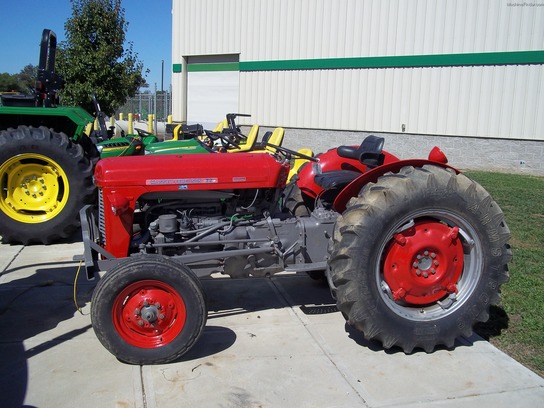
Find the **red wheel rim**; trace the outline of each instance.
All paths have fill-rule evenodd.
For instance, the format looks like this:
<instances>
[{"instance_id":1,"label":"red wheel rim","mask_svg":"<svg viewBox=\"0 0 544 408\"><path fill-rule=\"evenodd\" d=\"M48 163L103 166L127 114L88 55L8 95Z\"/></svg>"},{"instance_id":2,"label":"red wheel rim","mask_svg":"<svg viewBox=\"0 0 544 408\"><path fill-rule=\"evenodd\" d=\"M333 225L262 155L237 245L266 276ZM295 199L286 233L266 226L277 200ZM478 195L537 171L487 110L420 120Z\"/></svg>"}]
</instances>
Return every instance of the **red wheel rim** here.
<instances>
[{"instance_id":1,"label":"red wheel rim","mask_svg":"<svg viewBox=\"0 0 544 408\"><path fill-rule=\"evenodd\" d=\"M383 268L385 281L390 289L393 300L416 305L430 304L443 298L448 294L457 292L456 285L462 273L464 264L464 253L458 227L451 227L441 222L430 220L419 220L411 227L395 235L386 250L386 255Z\"/></svg>"},{"instance_id":2,"label":"red wheel rim","mask_svg":"<svg viewBox=\"0 0 544 408\"><path fill-rule=\"evenodd\" d=\"M186 321L186 308L182 297L171 286L160 281L152 280L142 280L129 285L118 294L113 304L112 319L116 332L128 343L139 348L156 348L166 345L176 338L182 331Z\"/></svg>"}]
</instances>

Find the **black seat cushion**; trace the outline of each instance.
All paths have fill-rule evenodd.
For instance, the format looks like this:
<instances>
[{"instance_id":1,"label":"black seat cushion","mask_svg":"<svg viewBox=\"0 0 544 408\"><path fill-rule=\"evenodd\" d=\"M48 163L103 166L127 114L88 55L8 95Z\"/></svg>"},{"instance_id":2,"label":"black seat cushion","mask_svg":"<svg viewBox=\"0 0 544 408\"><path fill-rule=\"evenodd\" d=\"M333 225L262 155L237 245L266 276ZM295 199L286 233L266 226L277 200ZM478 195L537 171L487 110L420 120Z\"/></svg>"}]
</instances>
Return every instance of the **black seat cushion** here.
<instances>
[{"instance_id":1,"label":"black seat cushion","mask_svg":"<svg viewBox=\"0 0 544 408\"><path fill-rule=\"evenodd\" d=\"M321 174L317 174L314 178L314 182L321 187L326 190L342 188L361 175L362 173L356 171L346 170L333 170Z\"/></svg>"}]
</instances>

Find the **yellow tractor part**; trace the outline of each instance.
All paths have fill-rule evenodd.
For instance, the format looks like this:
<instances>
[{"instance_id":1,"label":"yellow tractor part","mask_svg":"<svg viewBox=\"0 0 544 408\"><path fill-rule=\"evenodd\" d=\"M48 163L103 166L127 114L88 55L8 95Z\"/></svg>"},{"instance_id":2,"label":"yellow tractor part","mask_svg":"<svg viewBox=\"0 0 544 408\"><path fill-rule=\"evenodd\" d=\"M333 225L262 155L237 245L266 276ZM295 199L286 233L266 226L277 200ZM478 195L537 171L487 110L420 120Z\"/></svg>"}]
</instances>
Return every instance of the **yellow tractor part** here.
<instances>
[{"instance_id":1,"label":"yellow tractor part","mask_svg":"<svg viewBox=\"0 0 544 408\"><path fill-rule=\"evenodd\" d=\"M292 166L288 175L288 179L287 182L290 182L293 176L297 174L300 169L302 165L309 161L310 160L306 159L297 156L294 160L293 166ZM314 155L313 151L307 148L302 148L298 150L298 152L307 156L313 157Z\"/></svg>"},{"instance_id":2,"label":"yellow tractor part","mask_svg":"<svg viewBox=\"0 0 544 408\"><path fill-rule=\"evenodd\" d=\"M26 153L12 157L0 166L0 210L16 221L24 223L40 223L52 219L62 211L68 200L69 194L69 186L68 177L61 167L53 160L43 155L31 153Z\"/></svg>"},{"instance_id":3,"label":"yellow tractor part","mask_svg":"<svg viewBox=\"0 0 544 408\"><path fill-rule=\"evenodd\" d=\"M253 150L256 144L257 139L259 131L259 125L253 125L248 134L244 144L240 144L240 148L229 148L228 151L229 153L246 152Z\"/></svg>"}]
</instances>

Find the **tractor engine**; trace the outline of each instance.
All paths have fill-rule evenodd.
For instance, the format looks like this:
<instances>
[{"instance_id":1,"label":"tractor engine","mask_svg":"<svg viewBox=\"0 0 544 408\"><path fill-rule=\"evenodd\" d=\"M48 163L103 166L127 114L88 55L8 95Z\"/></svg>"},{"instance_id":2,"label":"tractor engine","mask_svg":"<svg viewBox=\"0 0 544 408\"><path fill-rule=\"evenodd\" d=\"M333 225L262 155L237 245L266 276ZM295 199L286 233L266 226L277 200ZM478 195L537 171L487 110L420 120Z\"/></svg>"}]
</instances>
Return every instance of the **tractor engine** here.
<instances>
[{"instance_id":1,"label":"tractor engine","mask_svg":"<svg viewBox=\"0 0 544 408\"><path fill-rule=\"evenodd\" d=\"M91 209L84 210L81 217L83 226L96 224L96 228L89 227L94 247L100 254L100 259L86 261L88 275L99 262L103 269L115 264L118 258L147 254L165 255L191 266L198 276L206 276L215 272L225 273L233 277L262 276L286 270L293 265L303 270L324 269L326 258L328 240L338 214L331 210L320 209L313 211L310 217L294 217L285 207L285 185L290 163L284 159L267 154L252 153L218 154L204 155L176 155L133 157L100 160L95 171L95 183L100 191L97 215L90 215ZM315 241L311 246L306 242L311 239Z\"/></svg>"},{"instance_id":2,"label":"tractor engine","mask_svg":"<svg viewBox=\"0 0 544 408\"><path fill-rule=\"evenodd\" d=\"M323 210L314 212L311 217L295 218L281 208L282 196L282 189L258 190L243 190L245 198L236 196L228 198L226 196L214 202L205 201L184 203L178 201L156 203L152 205L146 204L134 219L140 222L134 226L139 232L133 235L130 245L130 252L146 254L150 253L183 258L186 264L195 259L191 266L198 274L205 275L215 272L220 272L235 277L264 276L285 270L287 265L312 263L325 261L327 239L337 216L336 212ZM318 235L322 235L319 240L323 245L307 245L307 240ZM210 252L223 251L219 261L208 259ZM232 251L232 256L224 257Z\"/></svg>"}]
</instances>

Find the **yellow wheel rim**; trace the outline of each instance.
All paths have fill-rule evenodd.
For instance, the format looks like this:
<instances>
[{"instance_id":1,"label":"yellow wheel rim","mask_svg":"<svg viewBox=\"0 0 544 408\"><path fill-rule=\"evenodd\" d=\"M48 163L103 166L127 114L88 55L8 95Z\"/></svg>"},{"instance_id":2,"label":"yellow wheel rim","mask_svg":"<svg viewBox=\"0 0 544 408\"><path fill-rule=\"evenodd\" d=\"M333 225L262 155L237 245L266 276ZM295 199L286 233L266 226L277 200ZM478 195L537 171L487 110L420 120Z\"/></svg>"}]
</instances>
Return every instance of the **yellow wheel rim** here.
<instances>
[{"instance_id":1,"label":"yellow wheel rim","mask_svg":"<svg viewBox=\"0 0 544 408\"><path fill-rule=\"evenodd\" d=\"M41 223L53 219L64 209L69 197L69 184L67 175L55 161L43 155L31 153L25 153L11 158L0 165L0 210L11 218L22 223Z\"/></svg>"}]
</instances>

